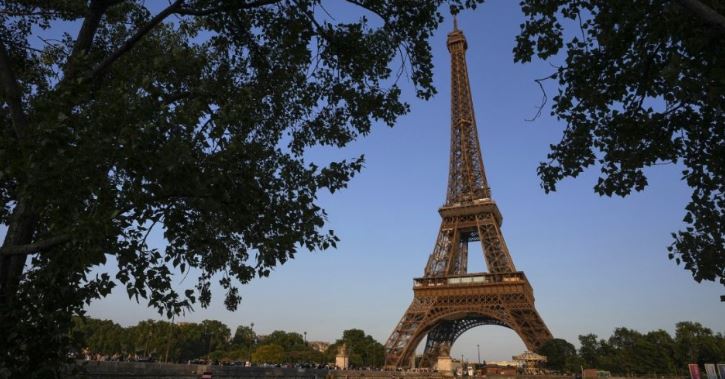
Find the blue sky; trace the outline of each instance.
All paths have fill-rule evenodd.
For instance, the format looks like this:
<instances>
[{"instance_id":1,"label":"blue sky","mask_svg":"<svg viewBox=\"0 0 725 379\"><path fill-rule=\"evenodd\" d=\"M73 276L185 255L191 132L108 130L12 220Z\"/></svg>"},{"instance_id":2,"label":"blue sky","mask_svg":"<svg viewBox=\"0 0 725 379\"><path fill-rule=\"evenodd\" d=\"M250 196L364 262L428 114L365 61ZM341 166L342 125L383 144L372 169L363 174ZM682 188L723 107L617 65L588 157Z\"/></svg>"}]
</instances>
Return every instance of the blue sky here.
<instances>
[{"instance_id":1,"label":"blue sky","mask_svg":"<svg viewBox=\"0 0 725 379\"><path fill-rule=\"evenodd\" d=\"M697 284L683 268L668 260L666 248L671 242L670 233L682 227L683 208L691 195L676 166L659 166L648 171L650 187L625 199L600 197L591 190L597 179L597 168L560 184L558 193L544 194L535 171L539 162L545 159L549 144L558 142L564 125L544 114L533 122L524 121L534 115L542 96L534 80L549 75L554 70L549 63L514 64L511 51L522 17L515 1L491 0L476 10L459 15L459 26L468 38L468 67L484 160L492 193L504 216L503 233L517 268L525 272L534 289L537 309L554 335L575 343L579 334L594 333L607 338L616 327L623 326L644 331L663 329L672 332L677 321L689 320L700 322L716 331L725 332L725 304L718 300L724 288L712 283ZM307 333L308 340L334 341L347 328L361 328L383 344L412 299L412 278L421 276L441 222L436 210L444 203L447 176L449 140L449 58L444 39L452 27L450 16L432 38L437 96L426 103L415 98L409 83L404 85L412 110L391 129L379 124L370 135L342 150L316 150L312 158L329 159L366 154L365 169L342 191L319 199L329 215L329 225L342 239L336 250L299 254L296 259L275 270L269 278L255 280L241 289L242 302L236 312L227 312L222 302L223 292L218 290L211 306L186 315L183 320L219 319L232 327L252 324L259 335L280 329ZM523 351L525 347L513 331L497 326L478 327L464 334L453 346L453 356L476 360L476 344L480 344L482 360L501 360ZM122 288L107 298L88 307L89 315L130 325L147 318L161 319L154 311L128 300ZM481 249L472 248L469 259L470 271L484 271ZM180 285L192 286L192 277ZM327 9L335 14L335 2ZM164 244L156 235L155 245Z\"/></svg>"}]
</instances>

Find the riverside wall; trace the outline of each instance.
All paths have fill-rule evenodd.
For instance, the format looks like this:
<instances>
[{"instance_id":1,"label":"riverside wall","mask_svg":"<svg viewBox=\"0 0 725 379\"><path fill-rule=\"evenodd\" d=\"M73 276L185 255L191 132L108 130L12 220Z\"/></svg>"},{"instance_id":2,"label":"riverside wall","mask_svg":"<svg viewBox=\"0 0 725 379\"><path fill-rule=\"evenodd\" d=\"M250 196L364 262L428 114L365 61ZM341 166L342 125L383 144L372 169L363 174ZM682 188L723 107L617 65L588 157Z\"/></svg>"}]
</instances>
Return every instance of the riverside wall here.
<instances>
[{"instance_id":1,"label":"riverside wall","mask_svg":"<svg viewBox=\"0 0 725 379\"><path fill-rule=\"evenodd\" d=\"M80 379L175 379L199 379L204 372L211 372L214 379L220 378L227 379L271 379L275 378L296 379L420 379L444 379L443 374L433 372L366 371L360 370L326 370L294 368L252 367L205 365L162 363L132 362L110 362L82 361L78 367L79 373L68 373L67 378Z\"/></svg>"},{"instance_id":2,"label":"riverside wall","mask_svg":"<svg viewBox=\"0 0 725 379\"><path fill-rule=\"evenodd\" d=\"M79 365L80 371L76 373L68 373L67 378L72 379L199 379L204 372L211 372L214 379L273 379L277 378L292 379L449 379L453 377L436 372L346 370L329 370L286 368L249 367L183 364L135 362L111 362L81 361ZM476 377L472 379L574 379L570 376L522 376L510 377L489 375L481 378ZM684 377L653 377L648 379L687 379ZM612 377L608 379L633 379Z\"/></svg>"}]
</instances>

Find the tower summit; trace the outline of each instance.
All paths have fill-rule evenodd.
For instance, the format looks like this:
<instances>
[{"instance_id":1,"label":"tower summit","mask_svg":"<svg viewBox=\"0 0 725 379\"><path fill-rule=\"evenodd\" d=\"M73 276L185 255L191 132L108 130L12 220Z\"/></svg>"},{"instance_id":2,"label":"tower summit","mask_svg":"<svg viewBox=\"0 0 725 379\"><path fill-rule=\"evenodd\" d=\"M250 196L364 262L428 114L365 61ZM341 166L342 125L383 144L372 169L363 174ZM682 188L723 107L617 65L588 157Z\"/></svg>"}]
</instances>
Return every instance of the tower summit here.
<instances>
[{"instance_id":1,"label":"tower summit","mask_svg":"<svg viewBox=\"0 0 725 379\"><path fill-rule=\"evenodd\" d=\"M441 357L450 359L450 349L458 337L471 328L482 325L497 325L510 328L518 334L529 350L534 350L553 337L534 307L533 290L523 272L516 270L501 232L502 215L492 199L482 159L465 56L467 41L454 16L454 30L448 34L447 46L451 56L451 127L449 179L445 204L439 210L442 221L435 245L426 265L423 277L414 279L414 299L386 343L386 367L410 367L414 365L416 346L427 336L421 367L433 367ZM488 273L468 273L468 242L480 242Z\"/></svg>"},{"instance_id":2,"label":"tower summit","mask_svg":"<svg viewBox=\"0 0 725 379\"><path fill-rule=\"evenodd\" d=\"M467 42L465 36L457 27L457 22L454 15L454 30L447 36L447 46L451 56L451 136L449 178L446 205L469 202L480 199L490 198L490 191L486 177L479 143L465 56L467 48Z\"/></svg>"}]
</instances>

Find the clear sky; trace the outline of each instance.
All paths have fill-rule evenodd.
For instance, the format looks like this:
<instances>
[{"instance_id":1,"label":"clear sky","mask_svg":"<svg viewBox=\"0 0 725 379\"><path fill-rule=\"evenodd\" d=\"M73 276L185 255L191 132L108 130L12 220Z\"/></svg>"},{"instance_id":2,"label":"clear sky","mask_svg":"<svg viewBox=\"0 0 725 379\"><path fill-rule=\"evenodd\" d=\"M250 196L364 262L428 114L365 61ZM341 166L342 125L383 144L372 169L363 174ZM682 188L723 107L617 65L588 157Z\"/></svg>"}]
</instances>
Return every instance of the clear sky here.
<instances>
[{"instance_id":1,"label":"clear sky","mask_svg":"<svg viewBox=\"0 0 725 379\"><path fill-rule=\"evenodd\" d=\"M513 64L512 50L522 17L516 1L490 0L476 10L459 15L459 26L468 38L468 67L485 166L493 195L504 217L503 233L517 268L525 272L534 289L538 311L554 335L576 344L578 334L594 333L607 338L616 327L623 326L643 331L662 329L673 332L676 321L697 321L716 331L725 332L725 304L718 300L724 288L712 282L697 284L685 270L667 259L666 247L671 243L671 233L682 227L683 208L691 195L676 166L661 166L648 171L650 187L625 199L600 197L591 190L597 179L597 168L560 184L558 193L544 194L535 171L539 162L545 159L549 144L558 142L564 125L548 116L548 109L534 122L524 121L534 115L542 95L533 79L549 76L554 70L549 63ZM335 341L346 328L361 328L383 344L413 298L412 278L421 276L441 222L437 210L444 202L447 177L449 140L449 58L444 39L452 27L450 16L431 40L434 49L435 83L440 93L428 102L417 100L407 83L405 95L412 110L391 129L379 124L369 136L341 151L316 151L314 158L325 159L366 155L365 169L343 191L319 200L330 216L328 225L343 239L336 250L299 254L297 258L276 269L269 278L255 280L241 289L243 299L236 313L224 310L222 290L217 290L211 307L186 315L183 320L219 319L234 329L237 325L254 323L254 330L261 335L277 329L307 333L308 340ZM453 356L475 360L479 343L482 360L503 360L525 349L515 332L499 326L484 326L465 333L453 346ZM160 319L157 313L127 299L123 288L88 308L90 316L111 319L125 326L147 318ZM469 264L471 272L485 270L480 248L470 251ZM335 2L327 9L336 16ZM181 285L192 286L192 278Z\"/></svg>"}]
</instances>

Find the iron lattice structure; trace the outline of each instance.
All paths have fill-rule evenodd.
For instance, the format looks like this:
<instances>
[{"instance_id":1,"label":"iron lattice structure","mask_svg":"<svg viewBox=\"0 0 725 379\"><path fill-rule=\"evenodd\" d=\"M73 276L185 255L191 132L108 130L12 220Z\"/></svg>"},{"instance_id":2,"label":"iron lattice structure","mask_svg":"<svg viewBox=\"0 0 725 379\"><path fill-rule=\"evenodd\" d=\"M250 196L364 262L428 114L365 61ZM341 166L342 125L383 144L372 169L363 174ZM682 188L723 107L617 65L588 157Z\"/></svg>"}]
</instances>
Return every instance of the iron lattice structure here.
<instances>
[{"instance_id":1,"label":"iron lattice structure","mask_svg":"<svg viewBox=\"0 0 725 379\"><path fill-rule=\"evenodd\" d=\"M534 350L553 337L535 309L532 288L523 272L516 270L501 232L502 216L491 196L481 154L465 57L467 43L464 35L454 23L454 30L448 34L447 44L451 57L451 141L449 174L446 204L438 210L443 219L433 251L429 258L422 278L414 279L414 299L386 343L386 367L414 367L415 350L424 336L428 336L420 367L432 367L440 355L449 356L451 347L458 337L471 328L482 325L500 325L514 330L521 338L529 350ZM480 241L488 273L467 273L469 242Z\"/></svg>"}]
</instances>

